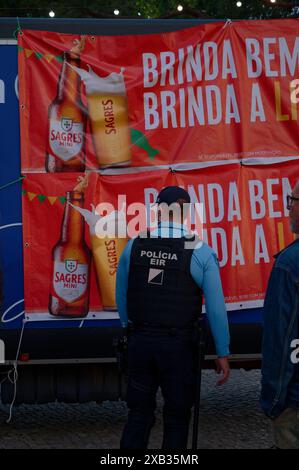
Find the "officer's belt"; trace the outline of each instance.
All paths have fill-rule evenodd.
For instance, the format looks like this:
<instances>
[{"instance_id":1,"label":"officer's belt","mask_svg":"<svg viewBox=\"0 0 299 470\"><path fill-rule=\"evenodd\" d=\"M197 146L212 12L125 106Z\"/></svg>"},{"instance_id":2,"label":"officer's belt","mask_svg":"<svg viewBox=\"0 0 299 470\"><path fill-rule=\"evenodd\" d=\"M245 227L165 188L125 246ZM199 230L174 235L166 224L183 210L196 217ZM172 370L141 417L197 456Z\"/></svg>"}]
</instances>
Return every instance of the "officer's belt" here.
<instances>
[{"instance_id":1,"label":"officer's belt","mask_svg":"<svg viewBox=\"0 0 299 470\"><path fill-rule=\"evenodd\" d=\"M129 332L145 332L156 334L163 334L171 336L176 336L182 334L192 334L196 329L196 325L194 324L181 327L170 327L162 325L157 325L145 324L147 323L142 324L130 323L128 326Z\"/></svg>"}]
</instances>

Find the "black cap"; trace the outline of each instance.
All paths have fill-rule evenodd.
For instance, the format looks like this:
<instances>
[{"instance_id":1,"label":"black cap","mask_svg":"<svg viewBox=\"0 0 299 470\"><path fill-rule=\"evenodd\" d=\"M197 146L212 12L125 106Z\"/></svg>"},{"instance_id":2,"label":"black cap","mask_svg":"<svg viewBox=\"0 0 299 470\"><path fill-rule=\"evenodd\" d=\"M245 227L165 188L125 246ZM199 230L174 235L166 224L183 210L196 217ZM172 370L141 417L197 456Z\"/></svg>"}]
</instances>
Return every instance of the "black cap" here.
<instances>
[{"instance_id":1,"label":"black cap","mask_svg":"<svg viewBox=\"0 0 299 470\"><path fill-rule=\"evenodd\" d=\"M171 205L171 204L176 202L181 199L186 201L186 203L190 203L190 197L187 191L177 186L168 186L161 190L159 194L158 195L156 202L157 204L166 203L167 205Z\"/></svg>"}]
</instances>

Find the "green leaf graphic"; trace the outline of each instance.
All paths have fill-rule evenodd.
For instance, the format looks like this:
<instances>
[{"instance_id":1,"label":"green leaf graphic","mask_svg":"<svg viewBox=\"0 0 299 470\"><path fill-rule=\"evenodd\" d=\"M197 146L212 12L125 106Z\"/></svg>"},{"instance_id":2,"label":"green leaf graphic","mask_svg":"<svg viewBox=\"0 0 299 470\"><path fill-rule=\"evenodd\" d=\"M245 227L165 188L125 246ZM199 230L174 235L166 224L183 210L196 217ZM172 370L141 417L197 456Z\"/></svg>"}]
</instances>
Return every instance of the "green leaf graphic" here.
<instances>
[{"instance_id":1,"label":"green leaf graphic","mask_svg":"<svg viewBox=\"0 0 299 470\"><path fill-rule=\"evenodd\" d=\"M41 59L43 56L43 54L38 52L35 52L35 56L39 59Z\"/></svg>"},{"instance_id":2,"label":"green leaf graphic","mask_svg":"<svg viewBox=\"0 0 299 470\"><path fill-rule=\"evenodd\" d=\"M159 154L159 151L155 149L150 145L148 140L144 134L141 131L131 128L131 139L133 144L141 148L146 151L150 159L152 159L157 155Z\"/></svg>"},{"instance_id":3,"label":"green leaf graphic","mask_svg":"<svg viewBox=\"0 0 299 470\"><path fill-rule=\"evenodd\" d=\"M58 62L62 63L63 61L63 57L61 56L55 56L55 58Z\"/></svg>"}]
</instances>

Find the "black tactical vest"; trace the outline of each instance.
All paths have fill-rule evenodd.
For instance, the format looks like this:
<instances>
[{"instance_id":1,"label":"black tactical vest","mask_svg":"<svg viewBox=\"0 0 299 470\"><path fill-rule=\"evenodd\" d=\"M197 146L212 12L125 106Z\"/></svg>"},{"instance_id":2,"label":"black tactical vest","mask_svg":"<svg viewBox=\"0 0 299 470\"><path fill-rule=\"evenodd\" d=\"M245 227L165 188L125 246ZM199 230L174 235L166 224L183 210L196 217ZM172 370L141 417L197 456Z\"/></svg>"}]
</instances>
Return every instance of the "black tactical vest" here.
<instances>
[{"instance_id":1,"label":"black tactical vest","mask_svg":"<svg viewBox=\"0 0 299 470\"><path fill-rule=\"evenodd\" d=\"M186 238L143 238L137 237L132 245L127 297L128 318L135 325L147 325L156 327L187 328L194 325L201 312L202 304L202 290L197 286L190 273L190 266L193 249L184 249Z\"/></svg>"}]
</instances>

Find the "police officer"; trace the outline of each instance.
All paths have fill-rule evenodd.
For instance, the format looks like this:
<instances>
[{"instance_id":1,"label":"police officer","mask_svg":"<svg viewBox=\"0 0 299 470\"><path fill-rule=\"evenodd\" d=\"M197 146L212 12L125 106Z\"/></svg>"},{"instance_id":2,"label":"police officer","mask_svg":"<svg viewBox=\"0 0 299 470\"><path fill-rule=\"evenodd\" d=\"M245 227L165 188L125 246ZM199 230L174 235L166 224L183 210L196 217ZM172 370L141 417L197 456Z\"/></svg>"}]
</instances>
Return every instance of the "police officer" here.
<instances>
[{"instance_id":1,"label":"police officer","mask_svg":"<svg viewBox=\"0 0 299 470\"><path fill-rule=\"evenodd\" d=\"M223 374L217 384L224 384L229 376L229 335L227 317L216 255L208 245L198 239L193 248L186 228L183 224L186 206L189 207L190 199L189 193L177 186L168 186L160 192L157 199L159 206L159 219L158 229L146 237L143 235L129 241L120 259L117 275L116 296L122 326L129 328L128 358L129 376L127 395L127 404L129 409L128 420L121 439L121 449L147 449L150 433L155 421L156 393L160 386L164 400L163 417L163 449L186 449L191 411L194 402L196 351L194 336L195 325L201 312L203 293L205 297L206 311L217 352L217 371ZM178 210L168 211L175 206Z\"/></svg>"}]
</instances>

